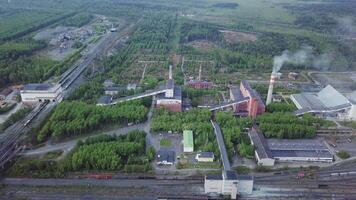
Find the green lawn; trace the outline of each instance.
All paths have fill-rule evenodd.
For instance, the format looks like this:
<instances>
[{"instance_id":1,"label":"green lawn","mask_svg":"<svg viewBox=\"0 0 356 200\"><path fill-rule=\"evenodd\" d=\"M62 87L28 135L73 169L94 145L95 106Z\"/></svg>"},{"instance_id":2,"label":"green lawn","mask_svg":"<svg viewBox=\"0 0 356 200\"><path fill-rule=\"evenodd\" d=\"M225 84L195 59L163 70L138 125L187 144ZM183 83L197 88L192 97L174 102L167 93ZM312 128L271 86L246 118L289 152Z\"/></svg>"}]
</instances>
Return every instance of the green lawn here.
<instances>
[{"instance_id":1,"label":"green lawn","mask_svg":"<svg viewBox=\"0 0 356 200\"><path fill-rule=\"evenodd\" d=\"M170 139L164 138L160 140L160 146L163 147L170 147L172 143Z\"/></svg>"}]
</instances>

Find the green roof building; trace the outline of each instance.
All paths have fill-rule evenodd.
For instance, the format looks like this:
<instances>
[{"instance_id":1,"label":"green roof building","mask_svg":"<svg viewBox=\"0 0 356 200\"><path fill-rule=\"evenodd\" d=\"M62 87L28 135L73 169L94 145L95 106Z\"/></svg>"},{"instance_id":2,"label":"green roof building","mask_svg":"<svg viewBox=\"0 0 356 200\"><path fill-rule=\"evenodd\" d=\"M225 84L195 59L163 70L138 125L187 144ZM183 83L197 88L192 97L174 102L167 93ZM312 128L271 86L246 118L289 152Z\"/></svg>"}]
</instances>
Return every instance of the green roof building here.
<instances>
[{"instance_id":1,"label":"green roof building","mask_svg":"<svg viewBox=\"0 0 356 200\"><path fill-rule=\"evenodd\" d=\"M193 131L191 130L184 130L183 133L183 148L184 146L183 151L186 152L193 152L194 150L193 133Z\"/></svg>"}]
</instances>

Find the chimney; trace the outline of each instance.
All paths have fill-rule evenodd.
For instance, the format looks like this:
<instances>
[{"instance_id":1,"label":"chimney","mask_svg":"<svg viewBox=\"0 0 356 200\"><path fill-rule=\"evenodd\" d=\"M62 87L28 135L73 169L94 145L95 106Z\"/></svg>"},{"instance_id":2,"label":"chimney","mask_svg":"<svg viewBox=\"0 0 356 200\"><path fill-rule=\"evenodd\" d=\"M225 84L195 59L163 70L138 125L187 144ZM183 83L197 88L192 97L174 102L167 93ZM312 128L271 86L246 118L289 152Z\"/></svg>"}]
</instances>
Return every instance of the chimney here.
<instances>
[{"instance_id":1,"label":"chimney","mask_svg":"<svg viewBox=\"0 0 356 200\"><path fill-rule=\"evenodd\" d=\"M169 79L172 80L172 65L169 65Z\"/></svg>"},{"instance_id":2,"label":"chimney","mask_svg":"<svg viewBox=\"0 0 356 200\"><path fill-rule=\"evenodd\" d=\"M269 86L267 97L266 101L266 105L270 104L272 101L273 90L275 81L278 79L279 73L275 72L272 72Z\"/></svg>"}]
</instances>

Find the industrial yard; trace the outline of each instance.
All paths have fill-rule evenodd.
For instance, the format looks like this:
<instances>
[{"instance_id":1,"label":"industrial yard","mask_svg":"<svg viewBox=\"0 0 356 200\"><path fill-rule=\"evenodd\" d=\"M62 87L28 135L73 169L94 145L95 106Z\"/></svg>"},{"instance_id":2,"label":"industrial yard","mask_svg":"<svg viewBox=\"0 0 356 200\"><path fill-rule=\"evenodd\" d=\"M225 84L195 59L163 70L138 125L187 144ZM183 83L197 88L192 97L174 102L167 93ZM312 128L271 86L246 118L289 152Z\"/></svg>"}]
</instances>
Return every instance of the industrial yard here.
<instances>
[{"instance_id":1,"label":"industrial yard","mask_svg":"<svg viewBox=\"0 0 356 200\"><path fill-rule=\"evenodd\" d=\"M212 0L203 1L157 2L153 1L121 2L110 0L44 2L37 0L11 0L0 4L0 199L222 199L355 199L356 119L356 80L355 65L354 14L350 9L355 2L342 3L335 1L328 2L270 1L254 0L250 2L235 0L223 2Z\"/></svg>"}]
</instances>

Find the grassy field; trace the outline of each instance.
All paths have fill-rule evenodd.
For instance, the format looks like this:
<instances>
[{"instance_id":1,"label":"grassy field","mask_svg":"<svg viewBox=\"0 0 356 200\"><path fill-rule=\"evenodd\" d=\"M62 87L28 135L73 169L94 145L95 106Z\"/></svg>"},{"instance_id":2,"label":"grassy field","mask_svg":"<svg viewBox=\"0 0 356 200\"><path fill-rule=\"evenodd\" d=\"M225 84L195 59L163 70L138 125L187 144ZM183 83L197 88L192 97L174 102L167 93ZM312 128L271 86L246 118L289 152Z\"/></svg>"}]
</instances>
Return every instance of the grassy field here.
<instances>
[{"instance_id":1,"label":"grassy field","mask_svg":"<svg viewBox=\"0 0 356 200\"><path fill-rule=\"evenodd\" d=\"M17 10L5 16L0 17L0 39L2 38L11 36L22 32L32 28L38 25L46 22L57 17L58 17L58 13L54 12L39 11L33 10Z\"/></svg>"}]
</instances>

